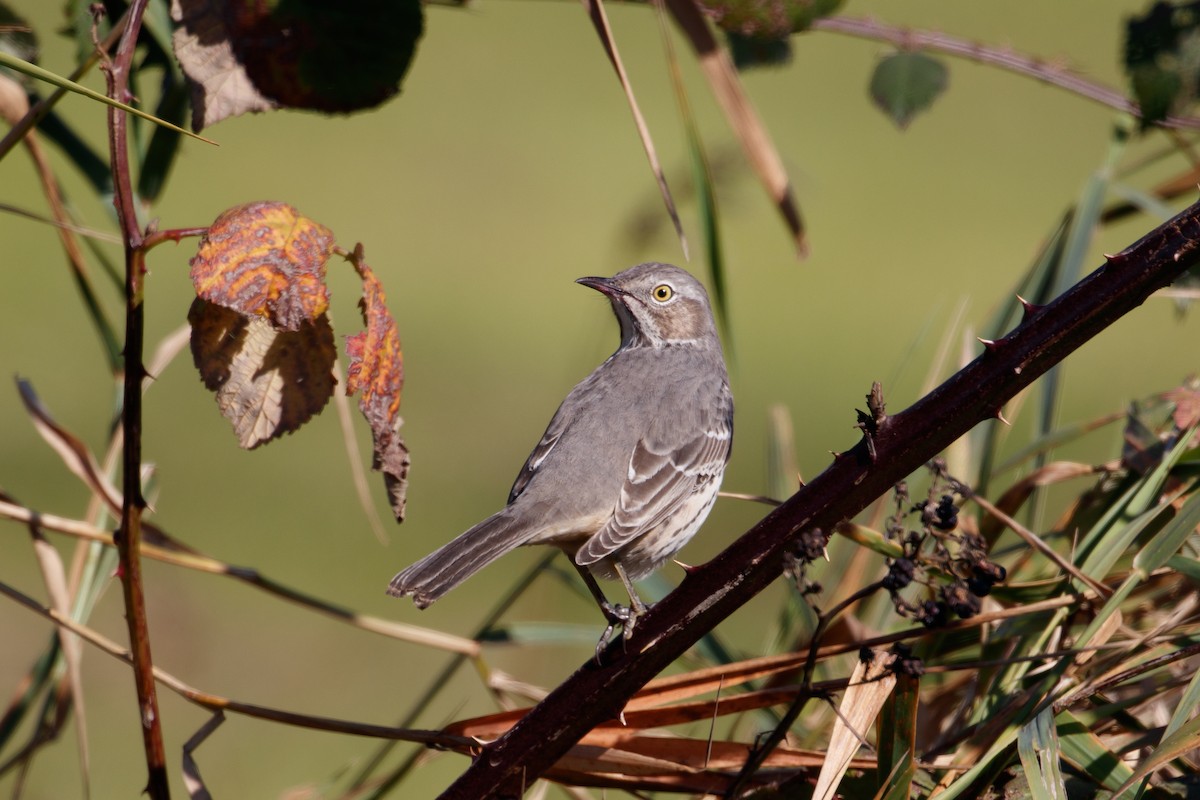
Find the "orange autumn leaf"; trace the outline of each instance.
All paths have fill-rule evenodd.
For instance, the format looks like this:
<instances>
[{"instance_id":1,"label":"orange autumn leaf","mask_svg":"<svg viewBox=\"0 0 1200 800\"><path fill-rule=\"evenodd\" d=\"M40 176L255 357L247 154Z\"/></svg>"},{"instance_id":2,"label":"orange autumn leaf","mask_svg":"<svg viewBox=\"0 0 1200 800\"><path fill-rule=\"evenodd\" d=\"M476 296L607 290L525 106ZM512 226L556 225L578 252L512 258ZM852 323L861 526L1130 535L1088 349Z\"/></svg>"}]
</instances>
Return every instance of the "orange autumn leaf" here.
<instances>
[{"instance_id":1,"label":"orange autumn leaf","mask_svg":"<svg viewBox=\"0 0 1200 800\"><path fill-rule=\"evenodd\" d=\"M220 215L208 230L191 262L191 278L198 297L248 316L266 317L276 329L298 331L302 324L316 320L328 310L329 297L325 282L326 263L334 244L333 234L327 228L303 216L293 206L276 202L256 202L229 209Z\"/></svg>"},{"instance_id":2,"label":"orange autumn leaf","mask_svg":"<svg viewBox=\"0 0 1200 800\"><path fill-rule=\"evenodd\" d=\"M346 348L350 362L347 377L347 395L359 394L359 406L372 431L374 446L373 469L382 472L393 512L398 522L404 517L409 459L407 447L397 431L402 422L399 409L404 377L402 352L397 326L386 305L386 297L380 282L362 258L362 249L359 245L352 260L363 282L363 296L360 303L366 331L347 337Z\"/></svg>"}]
</instances>

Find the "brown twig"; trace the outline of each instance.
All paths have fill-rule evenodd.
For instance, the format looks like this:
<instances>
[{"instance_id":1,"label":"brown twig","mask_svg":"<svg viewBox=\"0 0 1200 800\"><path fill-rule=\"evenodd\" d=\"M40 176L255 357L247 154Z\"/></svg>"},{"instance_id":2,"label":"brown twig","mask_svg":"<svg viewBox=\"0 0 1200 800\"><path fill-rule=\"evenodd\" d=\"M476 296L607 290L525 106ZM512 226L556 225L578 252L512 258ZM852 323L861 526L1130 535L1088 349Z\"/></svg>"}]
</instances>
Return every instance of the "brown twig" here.
<instances>
[{"instance_id":1,"label":"brown twig","mask_svg":"<svg viewBox=\"0 0 1200 800\"><path fill-rule=\"evenodd\" d=\"M148 232L141 247L144 253L161 244L168 242L173 242L177 244L185 238L203 236L210 229L206 226L200 227L182 228Z\"/></svg>"},{"instance_id":2,"label":"brown twig","mask_svg":"<svg viewBox=\"0 0 1200 800\"><path fill-rule=\"evenodd\" d=\"M959 57L1007 70L1055 86L1114 109L1142 118L1140 106L1115 89L1071 71L1065 65L1004 49L996 48L940 32L916 30L888 24L871 19L835 16L818 19L812 23L812 29L843 34L871 40L888 42L903 50L925 49ZM1168 116L1155 124L1165 128L1200 129L1200 119L1192 117Z\"/></svg>"},{"instance_id":3,"label":"brown twig","mask_svg":"<svg viewBox=\"0 0 1200 800\"><path fill-rule=\"evenodd\" d=\"M1011 333L989 344L978 358L908 409L881 420L872 436L874 460L865 441L835 459L833 464L709 563L691 570L677 589L649 610L630 637L610 647L599 664L591 659L501 738L491 744L441 797L467 799L513 797L543 773L599 722L617 717L629 697L728 616L775 581L800 535L814 529L832 530L841 520L850 518L979 423L996 417L1005 403L1064 358L1200 261L1200 202L1143 237L1045 307L1034 309Z\"/></svg>"},{"instance_id":4,"label":"brown twig","mask_svg":"<svg viewBox=\"0 0 1200 800\"><path fill-rule=\"evenodd\" d=\"M255 569L226 563L181 545L158 531L159 544L142 540L140 551L142 557L207 574L220 575L235 579L285 601L368 632L473 658L479 655L481 646L477 641L431 629L363 614L323 600L269 578ZM0 497L0 518L37 525L41 528L70 536L80 540L111 546L114 538L108 533L86 522L38 512Z\"/></svg>"},{"instance_id":5,"label":"brown twig","mask_svg":"<svg viewBox=\"0 0 1200 800\"><path fill-rule=\"evenodd\" d=\"M436 731L399 728L305 714L239 701L199 690L160 668L154 667L153 677L190 702L213 711L225 711L292 726L352 735L415 742L463 750L475 749L475 740ZM129 651L87 626L58 611L44 606L0 581L0 595L6 596L30 610L55 623L61 628L71 632L119 660L132 665L134 661Z\"/></svg>"},{"instance_id":6,"label":"brown twig","mask_svg":"<svg viewBox=\"0 0 1200 800\"><path fill-rule=\"evenodd\" d=\"M1116 686L1160 667L1192 656L1200 652L1200 644L1191 644L1180 648L1170 653L1158 657L1110 676L1094 684L1086 685L1075 692L1054 702L1053 706L1056 714L1073 706L1111 687Z\"/></svg>"},{"instance_id":7,"label":"brown twig","mask_svg":"<svg viewBox=\"0 0 1200 800\"><path fill-rule=\"evenodd\" d=\"M146 504L141 492L142 381L146 373L142 358L144 343L144 235L139 224L130 171L127 136L127 114L110 106L108 112L110 160L114 189L114 203L124 240L126 317L122 422L124 445L122 465L123 503L117 542L131 654L148 775L146 790L151 800L167 800L170 795L149 636L140 557L142 514ZM134 99L128 88L131 65L148 0L133 0L128 13L128 21L113 58L103 63L109 98L130 104Z\"/></svg>"}]
</instances>

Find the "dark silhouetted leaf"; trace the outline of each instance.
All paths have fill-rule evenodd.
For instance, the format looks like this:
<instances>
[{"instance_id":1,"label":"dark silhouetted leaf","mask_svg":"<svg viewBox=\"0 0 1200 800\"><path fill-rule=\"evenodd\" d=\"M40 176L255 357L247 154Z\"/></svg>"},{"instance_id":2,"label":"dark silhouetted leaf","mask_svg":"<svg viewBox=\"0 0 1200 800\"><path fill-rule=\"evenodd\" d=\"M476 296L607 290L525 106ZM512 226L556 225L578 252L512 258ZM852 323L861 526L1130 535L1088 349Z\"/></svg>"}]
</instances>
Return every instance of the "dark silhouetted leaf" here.
<instances>
[{"instance_id":1,"label":"dark silhouetted leaf","mask_svg":"<svg viewBox=\"0 0 1200 800\"><path fill-rule=\"evenodd\" d=\"M331 397L336 380L332 374L336 354L332 330L325 315L301 325L297 331L276 330L262 317L248 316L197 297L187 317L192 326L191 346L194 362L207 388L215 392L220 411L231 423L242 447L251 449L297 429L323 408Z\"/></svg>"},{"instance_id":2,"label":"dark silhouetted leaf","mask_svg":"<svg viewBox=\"0 0 1200 800\"><path fill-rule=\"evenodd\" d=\"M744 36L777 40L785 38L788 34L805 30L817 19L834 13L843 5L843 0L747 0L700 0L699 4L722 30Z\"/></svg>"},{"instance_id":3,"label":"dark silhouetted leaf","mask_svg":"<svg viewBox=\"0 0 1200 800\"><path fill-rule=\"evenodd\" d=\"M1124 65L1135 97L1141 107L1140 126L1144 129L1178 111L1196 99L1198 70L1200 66L1200 1L1175 5L1158 1L1144 16L1130 18L1127 24L1124 58Z\"/></svg>"},{"instance_id":4,"label":"dark silhouetted leaf","mask_svg":"<svg viewBox=\"0 0 1200 800\"><path fill-rule=\"evenodd\" d=\"M397 431L402 422L399 411L404 375L401 346L396 324L386 305L386 298L382 286L370 268L362 259L360 248L353 262L363 281L363 296L360 303L366 331L347 338L346 347L350 363L347 376L347 395L359 394L359 407L371 428L374 444L373 469L383 472L392 510L398 522L404 519L409 462L408 449Z\"/></svg>"},{"instance_id":5,"label":"dark silhouetted leaf","mask_svg":"<svg viewBox=\"0 0 1200 800\"><path fill-rule=\"evenodd\" d=\"M52 109L38 125L38 131L49 140L55 143L88 181L96 193L110 203L112 195L112 179L107 160L103 157L87 142L56 112Z\"/></svg>"},{"instance_id":6,"label":"dark silhouetted leaf","mask_svg":"<svg viewBox=\"0 0 1200 800\"><path fill-rule=\"evenodd\" d=\"M755 36L747 36L731 31L726 34L732 59L736 67L740 70L761 66L782 66L791 62L792 50L789 38L785 37L779 38Z\"/></svg>"},{"instance_id":7,"label":"dark silhouetted leaf","mask_svg":"<svg viewBox=\"0 0 1200 800\"><path fill-rule=\"evenodd\" d=\"M948 82L948 72L943 63L922 53L912 52L899 52L886 57L877 65L870 83L870 94L876 105L902 129L906 128L916 114L928 108L945 89Z\"/></svg>"},{"instance_id":8,"label":"dark silhouetted leaf","mask_svg":"<svg viewBox=\"0 0 1200 800\"><path fill-rule=\"evenodd\" d=\"M221 214L209 229L191 261L191 277L197 296L247 316L267 317L274 327L295 331L324 315L328 307L328 291L324 283L326 263L334 243L333 234L325 227L303 216L293 207L284 203L258 202L232 208Z\"/></svg>"},{"instance_id":9,"label":"dark silhouetted leaf","mask_svg":"<svg viewBox=\"0 0 1200 800\"><path fill-rule=\"evenodd\" d=\"M138 194L144 201L151 202L157 199L178 153L182 137L172 130L155 126L139 170ZM156 116L178 125L183 124L188 105L187 88L180 75L178 81L173 72L169 71L164 77L162 94L155 110Z\"/></svg>"},{"instance_id":10,"label":"dark silhouetted leaf","mask_svg":"<svg viewBox=\"0 0 1200 800\"><path fill-rule=\"evenodd\" d=\"M177 27L174 37L174 51L192 84L193 128L197 130L226 118L247 112L286 107L346 113L376 106L397 93L424 28L421 0L373 0L351 4L330 3L323 0L294 0L290 2L266 4L247 0L179 0L172 8Z\"/></svg>"}]
</instances>

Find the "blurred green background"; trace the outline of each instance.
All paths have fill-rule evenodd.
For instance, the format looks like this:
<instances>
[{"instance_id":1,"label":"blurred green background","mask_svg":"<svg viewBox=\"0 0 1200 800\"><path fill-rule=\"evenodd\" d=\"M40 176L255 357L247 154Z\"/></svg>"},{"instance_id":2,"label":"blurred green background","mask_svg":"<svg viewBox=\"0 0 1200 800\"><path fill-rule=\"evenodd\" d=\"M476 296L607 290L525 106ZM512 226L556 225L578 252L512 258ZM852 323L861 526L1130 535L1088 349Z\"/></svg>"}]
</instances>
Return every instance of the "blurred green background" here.
<instances>
[{"instance_id":1,"label":"blurred green background","mask_svg":"<svg viewBox=\"0 0 1200 800\"><path fill-rule=\"evenodd\" d=\"M499 593L540 554L513 554L425 612L382 593L392 574L500 506L523 459L567 390L613 350L617 330L604 300L571 281L649 260L682 262L618 83L578 4L506 0L457 10L433 6L403 94L376 112L341 118L284 112L229 120L207 131L221 146L188 142L154 215L164 228L207 225L226 207L258 199L285 200L333 230L344 247L360 241L385 286L406 347L405 434L413 456L408 520L384 547L375 539L355 498L337 419L331 409L299 432L253 453L242 452L185 354L160 375L146 400L145 457L158 468L154 521L192 546L362 612L469 635ZM743 80L782 152L810 231L812 254L803 263L745 162L683 42L677 41L694 109L719 175L733 330L730 364L737 408L735 449L726 490L765 493L766 417L771 404L785 403L793 415L800 470L810 477L856 440L853 410L876 379L893 411L917 399L960 303L968 326L984 325L1105 156L1116 113L1024 77L954 60L949 92L902 133L867 100L866 81L887 45L816 32L796 39L790 66L744 73ZM146 569L155 662L196 687L249 702L383 724L396 722L447 655L361 632L302 611L228 580L149 562ZM52 228L7 215L0 218L6 273L0 311L0 373L29 379L59 421L102 452L115 394ZM1145 4L1127 1L972 3L850 1L845 12L936 30L1053 59L1117 87L1124 19ZM1155 298L1066 362L1063 422L1121 410L1131 399L1171 387L1196 368L1200 321ZM232 717L196 755L215 797L273 797L322 784L372 751L373 742ZM654 15L647 6L609 6L615 35L684 217L697 274L705 273L685 146ZM91 649L85 659L94 798L136 797L145 780L131 676L125 667ZM36 510L81 517L87 494L34 432L11 384L0 393L0 486ZM191 295L186 269L195 240L153 251L147 285L148 341L153 343L184 322ZM531 683L553 686L591 654L589 643L487 649L488 662ZM44 622L12 604L0 608L0 687L15 687L52 632ZM601 626L596 610L560 583L544 577L510 617ZM68 738L35 760L24 797L70 797L80 791L74 743ZM761 516L764 507L724 499L682 559L705 561ZM25 529L0 525L0 580L45 600ZM38 27L44 67L63 74L73 67L57 2L14 3ZM0 163L0 202L46 212L30 160L19 150ZM495 708L468 669L422 722L428 727ZM762 596L720 629L737 647L758 654L778 597ZM175 782L181 745L208 714L163 690L161 708ZM356 331L358 286L348 266L331 261L335 331ZM113 220L56 152L51 152L60 179L83 220L109 230ZM431 796L463 768L465 760L448 754L423 767L418 781L395 796ZM59 109L103 151L105 111L95 103L69 96ZM1101 232L1088 263L1129 244L1159 221L1142 216ZM1112 429L1058 454L1089 462L1111 457L1119 431ZM91 624L125 642L120 592L113 586ZM1141 175L1138 186L1185 168L1178 156ZM1130 146L1126 161L1166 146L1160 133ZM1026 405L1009 437L1013 448L1025 442L1032 405ZM371 476L376 503L388 517L379 480Z\"/></svg>"}]
</instances>

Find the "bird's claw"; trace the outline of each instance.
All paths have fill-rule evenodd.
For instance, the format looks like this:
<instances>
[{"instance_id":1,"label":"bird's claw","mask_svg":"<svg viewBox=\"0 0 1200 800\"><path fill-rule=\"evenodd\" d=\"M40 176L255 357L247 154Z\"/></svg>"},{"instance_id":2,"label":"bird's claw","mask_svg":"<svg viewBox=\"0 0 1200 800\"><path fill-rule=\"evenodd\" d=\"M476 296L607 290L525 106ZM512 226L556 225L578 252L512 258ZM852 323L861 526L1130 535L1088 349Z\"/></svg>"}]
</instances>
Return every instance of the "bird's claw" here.
<instances>
[{"instance_id":1,"label":"bird's claw","mask_svg":"<svg viewBox=\"0 0 1200 800\"><path fill-rule=\"evenodd\" d=\"M608 623L596 647L596 662L600 663L602 654L612 640L615 628L619 625L622 629L622 639L623 645L631 636L637 620L647 609L615 604L605 601L601 605L601 609Z\"/></svg>"}]
</instances>

